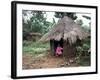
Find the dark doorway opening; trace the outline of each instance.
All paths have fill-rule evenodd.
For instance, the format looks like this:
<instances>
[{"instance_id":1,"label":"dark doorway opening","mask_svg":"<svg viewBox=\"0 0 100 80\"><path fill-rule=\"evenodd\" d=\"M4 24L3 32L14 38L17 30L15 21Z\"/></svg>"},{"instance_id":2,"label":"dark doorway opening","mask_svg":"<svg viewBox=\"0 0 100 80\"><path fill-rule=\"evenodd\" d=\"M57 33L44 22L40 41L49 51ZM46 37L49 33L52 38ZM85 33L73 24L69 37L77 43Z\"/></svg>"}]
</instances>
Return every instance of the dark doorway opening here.
<instances>
[{"instance_id":1,"label":"dark doorway opening","mask_svg":"<svg viewBox=\"0 0 100 80\"><path fill-rule=\"evenodd\" d=\"M58 41L56 40L50 40L50 43L51 51L53 54L54 56L56 52L56 48L58 47L58 45L63 48L63 39L61 38L62 39Z\"/></svg>"},{"instance_id":2,"label":"dark doorway opening","mask_svg":"<svg viewBox=\"0 0 100 80\"><path fill-rule=\"evenodd\" d=\"M58 45L63 48L63 39L62 39L59 41L54 40L54 49L56 53L56 47L57 49Z\"/></svg>"}]
</instances>

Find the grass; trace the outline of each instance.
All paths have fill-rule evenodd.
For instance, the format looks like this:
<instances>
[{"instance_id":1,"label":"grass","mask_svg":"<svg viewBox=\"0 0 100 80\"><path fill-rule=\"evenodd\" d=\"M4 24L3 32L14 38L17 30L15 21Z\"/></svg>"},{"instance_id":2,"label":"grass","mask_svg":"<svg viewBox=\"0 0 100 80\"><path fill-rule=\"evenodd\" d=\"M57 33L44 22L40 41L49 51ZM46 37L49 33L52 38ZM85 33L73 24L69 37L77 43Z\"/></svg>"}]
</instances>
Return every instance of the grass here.
<instances>
[{"instance_id":1,"label":"grass","mask_svg":"<svg viewBox=\"0 0 100 80\"><path fill-rule=\"evenodd\" d=\"M79 65L84 66L90 66L91 65L90 60L91 62L90 58L91 60L90 56L91 55L87 56L82 56L78 63Z\"/></svg>"},{"instance_id":2,"label":"grass","mask_svg":"<svg viewBox=\"0 0 100 80\"><path fill-rule=\"evenodd\" d=\"M34 56L39 55L37 54L46 53L44 52L48 50L49 49L50 49L49 43L43 43L39 42L27 41L23 41L23 54L32 54Z\"/></svg>"},{"instance_id":3,"label":"grass","mask_svg":"<svg viewBox=\"0 0 100 80\"><path fill-rule=\"evenodd\" d=\"M23 54L30 54L34 57L41 55L40 54L44 55L48 52L46 51L50 49L50 44L48 43L35 42L31 41L23 41ZM78 61L77 63L81 66L90 66L91 65L90 61L91 62L90 58L91 59L89 54L89 56L85 55L87 56L81 56L81 57Z\"/></svg>"}]
</instances>

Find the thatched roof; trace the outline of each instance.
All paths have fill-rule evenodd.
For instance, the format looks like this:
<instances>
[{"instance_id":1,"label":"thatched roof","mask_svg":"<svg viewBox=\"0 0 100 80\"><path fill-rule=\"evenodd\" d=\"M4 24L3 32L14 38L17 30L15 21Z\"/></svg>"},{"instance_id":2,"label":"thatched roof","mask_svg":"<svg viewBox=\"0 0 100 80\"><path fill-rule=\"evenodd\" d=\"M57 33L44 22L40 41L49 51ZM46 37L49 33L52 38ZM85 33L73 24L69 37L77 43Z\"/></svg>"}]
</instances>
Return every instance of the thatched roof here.
<instances>
[{"instance_id":1,"label":"thatched roof","mask_svg":"<svg viewBox=\"0 0 100 80\"><path fill-rule=\"evenodd\" d=\"M88 37L89 34L84 31L81 26L75 23L74 20L73 20L70 18L66 16L65 17L57 21L59 22L47 33L39 40L41 41L45 41L52 40L53 39L59 41L62 37L66 42L68 39L69 43L75 43L77 39L81 39L80 40L87 38L85 37Z\"/></svg>"}]
</instances>

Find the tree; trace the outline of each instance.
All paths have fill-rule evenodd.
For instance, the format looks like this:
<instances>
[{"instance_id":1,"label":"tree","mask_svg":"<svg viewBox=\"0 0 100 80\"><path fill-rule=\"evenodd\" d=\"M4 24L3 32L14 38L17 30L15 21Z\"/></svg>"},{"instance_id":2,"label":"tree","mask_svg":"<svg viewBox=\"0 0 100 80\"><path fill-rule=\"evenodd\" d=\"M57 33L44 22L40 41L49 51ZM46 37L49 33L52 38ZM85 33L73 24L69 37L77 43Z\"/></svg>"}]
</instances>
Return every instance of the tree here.
<instances>
[{"instance_id":1,"label":"tree","mask_svg":"<svg viewBox=\"0 0 100 80\"><path fill-rule=\"evenodd\" d=\"M76 20L76 23L82 26L83 22L80 18L79 20Z\"/></svg>"},{"instance_id":2,"label":"tree","mask_svg":"<svg viewBox=\"0 0 100 80\"><path fill-rule=\"evenodd\" d=\"M25 11L24 10L23 15L28 16L27 14L31 14L31 16L29 20L25 21L25 17L22 19L24 19L23 22L24 28L25 28L29 30L29 32L36 32L43 33L43 34L47 32L48 31L48 27L52 25L53 23L54 25L54 22L50 23L52 22L47 21L47 17L45 16L46 14L46 12L40 11L29 11L31 12L27 11ZM27 27L28 27L29 28L27 28Z\"/></svg>"},{"instance_id":3,"label":"tree","mask_svg":"<svg viewBox=\"0 0 100 80\"><path fill-rule=\"evenodd\" d=\"M90 34L91 30L91 22L89 22L89 27L85 27L86 31L87 29ZM83 17L90 21L91 19L91 17L86 15L81 16Z\"/></svg>"},{"instance_id":4,"label":"tree","mask_svg":"<svg viewBox=\"0 0 100 80\"><path fill-rule=\"evenodd\" d=\"M46 23L46 18L44 16L45 13L40 11L32 11L32 17L30 18L31 26L31 31L34 32L38 32L42 33L42 29Z\"/></svg>"},{"instance_id":5,"label":"tree","mask_svg":"<svg viewBox=\"0 0 100 80\"><path fill-rule=\"evenodd\" d=\"M37 32L42 34L46 34L44 33L48 32L49 28L50 25L51 27L54 23L54 20L52 23L48 21L47 22L46 12L40 11L31 11L23 10L23 35L26 36L31 32Z\"/></svg>"},{"instance_id":6,"label":"tree","mask_svg":"<svg viewBox=\"0 0 100 80\"><path fill-rule=\"evenodd\" d=\"M89 16L83 15L83 17L89 20L91 20L91 17Z\"/></svg>"},{"instance_id":7,"label":"tree","mask_svg":"<svg viewBox=\"0 0 100 80\"><path fill-rule=\"evenodd\" d=\"M76 13L63 12L55 12L55 17L58 18L64 18L62 17L67 16L73 19L74 20L77 18Z\"/></svg>"}]
</instances>

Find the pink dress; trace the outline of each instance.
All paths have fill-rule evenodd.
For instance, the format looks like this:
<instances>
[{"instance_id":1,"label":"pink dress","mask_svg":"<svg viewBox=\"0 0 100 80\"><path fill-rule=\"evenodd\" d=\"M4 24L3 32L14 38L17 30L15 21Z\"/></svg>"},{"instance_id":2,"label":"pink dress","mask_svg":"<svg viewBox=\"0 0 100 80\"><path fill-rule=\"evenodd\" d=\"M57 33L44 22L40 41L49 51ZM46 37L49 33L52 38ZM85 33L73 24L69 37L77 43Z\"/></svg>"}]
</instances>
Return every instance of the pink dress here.
<instances>
[{"instance_id":1,"label":"pink dress","mask_svg":"<svg viewBox=\"0 0 100 80\"><path fill-rule=\"evenodd\" d=\"M61 55L62 53L63 48L61 47L57 47L56 50L56 55Z\"/></svg>"}]
</instances>

